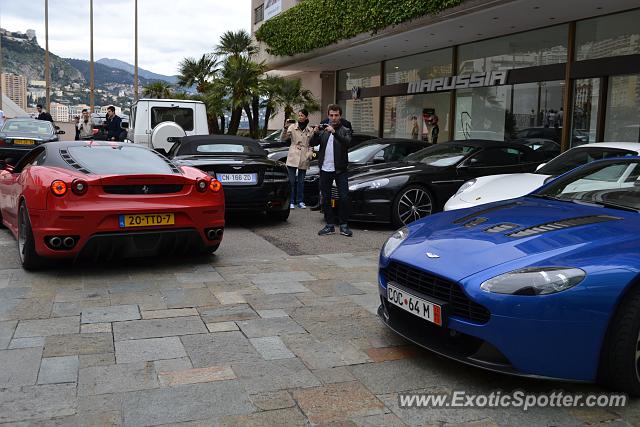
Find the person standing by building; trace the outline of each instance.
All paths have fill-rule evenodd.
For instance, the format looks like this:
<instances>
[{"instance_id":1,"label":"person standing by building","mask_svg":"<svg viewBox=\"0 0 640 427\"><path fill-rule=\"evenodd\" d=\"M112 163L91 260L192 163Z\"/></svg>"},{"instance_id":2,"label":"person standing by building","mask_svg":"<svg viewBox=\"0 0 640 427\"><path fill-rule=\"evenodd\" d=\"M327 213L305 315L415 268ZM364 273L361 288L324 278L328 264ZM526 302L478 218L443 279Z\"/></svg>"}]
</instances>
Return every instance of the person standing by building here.
<instances>
[{"instance_id":1,"label":"person standing by building","mask_svg":"<svg viewBox=\"0 0 640 427\"><path fill-rule=\"evenodd\" d=\"M37 108L38 116L35 118L39 120L44 120L48 121L53 122L53 118L52 118L51 114L43 110L43 108L42 104L37 104Z\"/></svg>"},{"instance_id":2,"label":"person standing by building","mask_svg":"<svg viewBox=\"0 0 640 427\"><path fill-rule=\"evenodd\" d=\"M335 234L335 215L331 205L331 190L334 180L338 190L338 220L341 235L351 237L353 234L348 225L349 194L348 183L348 150L351 144L351 129L343 125L341 121L342 110L339 105L333 104L328 106L329 123L315 128L313 136L309 144L313 146L319 145L318 161L320 170L320 189L323 196L324 213L326 226L318 232L318 235Z\"/></svg>"},{"instance_id":3,"label":"person standing by building","mask_svg":"<svg viewBox=\"0 0 640 427\"><path fill-rule=\"evenodd\" d=\"M5 114L3 110L0 110L0 128L4 125L6 118L5 119Z\"/></svg>"},{"instance_id":4,"label":"person standing by building","mask_svg":"<svg viewBox=\"0 0 640 427\"><path fill-rule=\"evenodd\" d=\"M114 106L109 106L107 109L107 119L105 123L106 130L107 134L107 141L119 141L122 131L121 125L122 121L120 117L116 115Z\"/></svg>"},{"instance_id":5,"label":"person standing by building","mask_svg":"<svg viewBox=\"0 0 640 427\"><path fill-rule=\"evenodd\" d=\"M298 119L297 123L291 124L283 135L283 139L291 138L291 142L288 153L286 163L291 184L291 201L290 208L294 209L296 206L300 208L306 208L304 201L304 179L309 165L309 161L313 152L309 145L309 142L313 134L312 129L308 126L309 122L308 118L309 112L305 108L298 111Z\"/></svg>"},{"instance_id":6,"label":"person standing by building","mask_svg":"<svg viewBox=\"0 0 640 427\"><path fill-rule=\"evenodd\" d=\"M78 125L79 139L83 140L92 139L93 137L93 125L87 109L82 109L82 117Z\"/></svg>"},{"instance_id":7,"label":"person standing by building","mask_svg":"<svg viewBox=\"0 0 640 427\"><path fill-rule=\"evenodd\" d=\"M415 140L417 140L419 136L419 127L417 119L417 116L412 116L411 121L411 138Z\"/></svg>"}]
</instances>

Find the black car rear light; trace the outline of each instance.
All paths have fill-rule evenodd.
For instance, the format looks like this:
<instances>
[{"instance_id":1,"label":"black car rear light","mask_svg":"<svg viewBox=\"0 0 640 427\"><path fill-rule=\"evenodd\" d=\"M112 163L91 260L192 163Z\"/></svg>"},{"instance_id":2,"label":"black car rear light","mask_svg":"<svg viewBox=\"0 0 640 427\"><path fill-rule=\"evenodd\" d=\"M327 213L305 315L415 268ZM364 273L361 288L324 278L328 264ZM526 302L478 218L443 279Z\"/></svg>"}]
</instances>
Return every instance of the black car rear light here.
<instances>
[{"instance_id":1,"label":"black car rear light","mask_svg":"<svg viewBox=\"0 0 640 427\"><path fill-rule=\"evenodd\" d=\"M87 193L88 189L88 184L86 181L79 179L75 179L72 183L71 185L71 189L74 194L79 195L83 195Z\"/></svg>"},{"instance_id":2,"label":"black car rear light","mask_svg":"<svg viewBox=\"0 0 640 427\"><path fill-rule=\"evenodd\" d=\"M196 189L200 192L204 192L206 191L209 184L206 179L198 179L196 182Z\"/></svg>"}]
</instances>

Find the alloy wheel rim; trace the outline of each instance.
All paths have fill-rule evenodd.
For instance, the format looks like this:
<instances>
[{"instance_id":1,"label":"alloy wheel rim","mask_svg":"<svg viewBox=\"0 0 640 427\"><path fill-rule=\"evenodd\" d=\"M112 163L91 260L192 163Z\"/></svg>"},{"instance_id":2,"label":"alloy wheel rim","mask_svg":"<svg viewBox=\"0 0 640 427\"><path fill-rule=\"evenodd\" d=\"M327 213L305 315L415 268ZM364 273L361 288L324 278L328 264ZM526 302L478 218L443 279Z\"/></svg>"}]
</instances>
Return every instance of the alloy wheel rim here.
<instances>
[{"instance_id":1,"label":"alloy wheel rim","mask_svg":"<svg viewBox=\"0 0 640 427\"><path fill-rule=\"evenodd\" d=\"M432 204L431 199L427 192L421 189L410 189L403 194L400 199L398 205L398 216L404 225L422 218L431 214L432 210Z\"/></svg>"},{"instance_id":2,"label":"alloy wheel rim","mask_svg":"<svg viewBox=\"0 0 640 427\"><path fill-rule=\"evenodd\" d=\"M18 237L19 253L20 260L24 262L24 251L26 244L26 227L27 229L26 220L26 213L24 209L21 210L19 217Z\"/></svg>"}]
</instances>

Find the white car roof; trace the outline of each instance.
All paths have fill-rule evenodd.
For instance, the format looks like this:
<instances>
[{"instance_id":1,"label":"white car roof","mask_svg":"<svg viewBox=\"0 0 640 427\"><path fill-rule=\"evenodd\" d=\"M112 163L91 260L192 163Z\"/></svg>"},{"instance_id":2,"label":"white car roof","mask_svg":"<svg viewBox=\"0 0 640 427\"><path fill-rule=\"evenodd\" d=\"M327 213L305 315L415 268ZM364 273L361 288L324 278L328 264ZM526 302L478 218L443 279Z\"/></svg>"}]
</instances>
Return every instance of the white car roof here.
<instances>
[{"instance_id":1,"label":"white car roof","mask_svg":"<svg viewBox=\"0 0 640 427\"><path fill-rule=\"evenodd\" d=\"M572 150L578 148L590 147L599 148L606 148L623 149L640 153L640 143L626 142L598 142L596 143L592 143L580 145L572 148Z\"/></svg>"}]
</instances>

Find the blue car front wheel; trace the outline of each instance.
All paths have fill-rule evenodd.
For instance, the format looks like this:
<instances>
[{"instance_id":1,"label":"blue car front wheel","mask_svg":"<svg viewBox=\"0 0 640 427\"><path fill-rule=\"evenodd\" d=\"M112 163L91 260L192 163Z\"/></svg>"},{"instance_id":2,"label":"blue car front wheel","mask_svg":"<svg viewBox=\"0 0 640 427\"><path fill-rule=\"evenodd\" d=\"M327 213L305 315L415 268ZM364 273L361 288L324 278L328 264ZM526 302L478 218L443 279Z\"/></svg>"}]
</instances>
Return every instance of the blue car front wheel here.
<instances>
[{"instance_id":1,"label":"blue car front wheel","mask_svg":"<svg viewBox=\"0 0 640 427\"><path fill-rule=\"evenodd\" d=\"M601 352L601 359L599 377L602 384L612 389L625 392L632 396L640 396L640 288L636 287L624 296L624 300L618 308L610 324Z\"/></svg>"}]
</instances>

